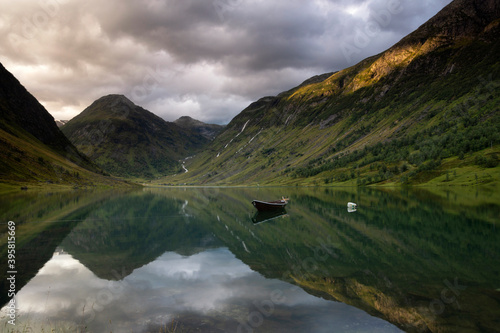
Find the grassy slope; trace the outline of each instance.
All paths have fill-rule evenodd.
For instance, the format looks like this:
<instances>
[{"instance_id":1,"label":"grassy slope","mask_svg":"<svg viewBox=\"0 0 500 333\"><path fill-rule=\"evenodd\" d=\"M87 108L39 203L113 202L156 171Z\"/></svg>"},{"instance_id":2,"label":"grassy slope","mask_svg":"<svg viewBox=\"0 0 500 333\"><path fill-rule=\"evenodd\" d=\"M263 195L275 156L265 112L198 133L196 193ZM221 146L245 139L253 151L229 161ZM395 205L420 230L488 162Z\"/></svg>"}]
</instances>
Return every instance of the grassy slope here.
<instances>
[{"instance_id":1,"label":"grassy slope","mask_svg":"<svg viewBox=\"0 0 500 333\"><path fill-rule=\"evenodd\" d=\"M498 159L500 151L500 118L498 110L500 103L500 62L497 56L500 50L498 21L494 21L479 38L466 37L453 39L431 38L422 41L417 37L424 32L419 31L403 40L387 52L367 59L320 82L304 85L275 97L264 98L250 106L234 119L208 149L186 165L191 172L160 180L161 183L226 184L299 184L303 185L336 184L352 185L361 184L454 184L459 185L492 183L498 185L500 178Z\"/></svg>"},{"instance_id":2,"label":"grassy slope","mask_svg":"<svg viewBox=\"0 0 500 333\"><path fill-rule=\"evenodd\" d=\"M9 132L0 128L0 140L2 143L0 147L0 153L2 156L0 163L0 184L4 190L11 188L19 188L19 186L28 186L29 188L53 186L51 187L64 186L109 186L126 185L126 184L100 174L95 173L72 162L63 155L51 149L29 134L20 129L15 129L11 126Z\"/></svg>"}]
</instances>

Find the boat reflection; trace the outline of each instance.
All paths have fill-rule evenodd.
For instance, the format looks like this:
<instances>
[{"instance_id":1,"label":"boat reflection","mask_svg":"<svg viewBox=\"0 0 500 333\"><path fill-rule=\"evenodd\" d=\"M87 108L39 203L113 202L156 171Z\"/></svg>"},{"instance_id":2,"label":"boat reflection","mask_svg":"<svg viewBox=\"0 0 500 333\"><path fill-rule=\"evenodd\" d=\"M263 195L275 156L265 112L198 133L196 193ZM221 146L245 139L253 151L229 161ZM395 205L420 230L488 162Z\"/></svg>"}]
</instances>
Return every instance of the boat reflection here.
<instances>
[{"instance_id":1,"label":"boat reflection","mask_svg":"<svg viewBox=\"0 0 500 333\"><path fill-rule=\"evenodd\" d=\"M272 211L260 211L256 212L252 218L253 223L256 224L267 222L274 220L278 218L282 218L289 217L286 210L284 209L280 209L282 210Z\"/></svg>"}]
</instances>

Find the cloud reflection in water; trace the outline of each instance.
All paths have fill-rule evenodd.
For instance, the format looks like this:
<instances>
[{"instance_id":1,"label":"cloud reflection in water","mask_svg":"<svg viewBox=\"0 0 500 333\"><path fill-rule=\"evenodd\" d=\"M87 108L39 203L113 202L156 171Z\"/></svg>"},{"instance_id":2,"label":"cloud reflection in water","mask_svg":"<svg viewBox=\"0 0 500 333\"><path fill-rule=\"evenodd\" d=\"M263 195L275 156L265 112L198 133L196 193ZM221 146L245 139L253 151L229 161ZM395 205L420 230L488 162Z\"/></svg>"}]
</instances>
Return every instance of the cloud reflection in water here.
<instances>
[{"instance_id":1,"label":"cloud reflection in water","mask_svg":"<svg viewBox=\"0 0 500 333\"><path fill-rule=\"evenodd\" d=\"M203 252L187 257L168 251L153 262L135 270L129 275L117 281L102 280L67 253L54 256L18 294L19 320L24 321L30 326L49 328L86 326L89 331L96 332L110 331L117 332L130 332L155 331L174 320L190 327L205 324L203 330L217 332L255 329L289 332L306 330L310 332L350 331L383 332L399 331L396 327L380 319L373 317L353 307L340 303L328 301L308 294L298 287L276 279L266 279L239 260L226 247Z\"/></svg>"}]
</instances>

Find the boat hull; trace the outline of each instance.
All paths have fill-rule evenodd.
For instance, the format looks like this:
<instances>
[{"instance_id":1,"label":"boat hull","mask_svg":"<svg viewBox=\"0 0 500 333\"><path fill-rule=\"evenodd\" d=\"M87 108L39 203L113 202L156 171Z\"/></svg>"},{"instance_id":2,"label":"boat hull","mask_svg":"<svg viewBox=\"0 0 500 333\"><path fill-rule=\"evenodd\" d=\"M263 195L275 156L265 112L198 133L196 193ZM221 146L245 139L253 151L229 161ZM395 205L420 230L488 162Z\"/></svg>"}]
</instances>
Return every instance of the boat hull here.
<instances>
[{"instance_id":1,"label":"boat hull","mask_svg":"<svg viewBox=\"0 0 500 333\"><path fill-rule=\"evenodd\" d=\"M276 211L284 209L287 203L287 202L283 200L269 202L263 201L255 200L251 202L257 210L266 212L267 211Z\"/></svg>"}]
</instances>

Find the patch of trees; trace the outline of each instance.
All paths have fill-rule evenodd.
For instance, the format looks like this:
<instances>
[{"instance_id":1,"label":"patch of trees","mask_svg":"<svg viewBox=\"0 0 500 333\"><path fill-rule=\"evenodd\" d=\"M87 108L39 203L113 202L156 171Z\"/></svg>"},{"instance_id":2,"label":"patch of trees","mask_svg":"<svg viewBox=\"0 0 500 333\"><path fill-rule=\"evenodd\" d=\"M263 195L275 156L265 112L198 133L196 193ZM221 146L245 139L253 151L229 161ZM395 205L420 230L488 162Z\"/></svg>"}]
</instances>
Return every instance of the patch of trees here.
<instances>
[{"instance_id":1,"label":"patch of trees","mask_svg":"<svg viewBox=\"0 0 500 333\"><path fill-rule=\"evenodd\" d=\"M326 171L330 171L354 165L357 169L369 165L371 171L378 162L394 164L393 169L382 171L381 178L387 178L387 171L394 175L407 171L409 167L405 163L401 168L397 168L402 162L410 164L417 168L417 172L436 170L441 164L442 159L457 156L462 159L467 154L477 152L492 146L500 144L500 120L495 117L487 122L474 122L468 124L443 122L420 132L394 139L390 141L377 143L359 150L342 152L329 159L318 158L310 161L306 167L295 168L291 176L295 178L308 178ZM337 143L334 147L330 148L329 153L333 153L345 149L364 133L366 129L349 134L343 142ZM483 167L494 167L498 165L498 156L485 157L477 156L474 163ZM353 178L349 174L334 180L345 181Z\"/></svg>"}]
</instances>

